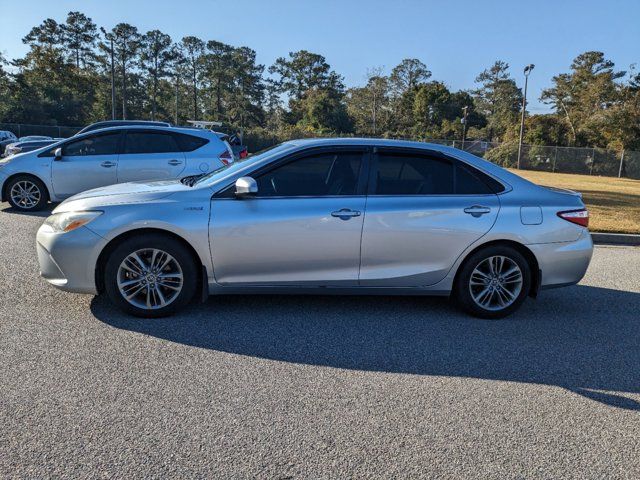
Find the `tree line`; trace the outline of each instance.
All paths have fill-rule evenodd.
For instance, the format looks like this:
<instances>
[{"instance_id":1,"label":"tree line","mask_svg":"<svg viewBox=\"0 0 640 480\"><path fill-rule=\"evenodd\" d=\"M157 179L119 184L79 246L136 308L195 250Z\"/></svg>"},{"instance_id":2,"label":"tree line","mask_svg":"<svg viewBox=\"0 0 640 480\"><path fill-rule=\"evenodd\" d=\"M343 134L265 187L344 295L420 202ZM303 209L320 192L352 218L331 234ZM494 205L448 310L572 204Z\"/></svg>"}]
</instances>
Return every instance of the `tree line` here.
<instances>
[{"instance_id":1,"label":"tree line","mask_svg":"<svg viewBox=\"0 0 640 480\"><path fill-rule=\"evenodd\" d=\"M134 26L123 22L108 30L99 27L87 15L73 10L62 23L50 18L31 29L22 41L30 48L23 58L11 59L0 58L0 122L64 125L82 125L112 117L111 87L112 61L115 80L116 118L163 120L184 124L187 119L219 121L259 136L281 139L315 135L354 135L395 137L461 139L464 127L466 138L512 144L517 141L523 94L513 77L508 64L499 60L477 75L474 89L453 91L443 81L434 79L426 64L415 58L404 59L387 73L381 67L368 70L364 85L346 88L343 77L319 54L300 49L278 59L269 67L257 63L254 49L190 36L177 40L156 29L143 33ZM552 114L527 115L525 143L543 145L590 146L617 149L640 149L640 74L632 67L627 71L619 70L602 52L588 51L575 58L567 71L552 77L552 86L542 92L540 100L552 106Z\"/></svg>"}]
</instances>

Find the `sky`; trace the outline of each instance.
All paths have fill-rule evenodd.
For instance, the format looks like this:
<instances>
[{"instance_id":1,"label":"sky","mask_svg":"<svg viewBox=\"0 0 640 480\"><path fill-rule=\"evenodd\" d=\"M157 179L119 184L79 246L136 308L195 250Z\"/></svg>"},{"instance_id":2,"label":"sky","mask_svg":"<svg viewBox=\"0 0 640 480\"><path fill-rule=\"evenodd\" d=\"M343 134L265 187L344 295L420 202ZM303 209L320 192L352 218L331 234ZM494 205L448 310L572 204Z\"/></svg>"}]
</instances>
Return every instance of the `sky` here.
<instances>
[{"instance_id":1,"label":"sky","mask_svg":"<svg viewBox=\"0 0 640 480\"><path fill-rule=\"evenodd\" d=\"M529 110L533 113L546 113L550 108L538 101L541 91L550 85L553 75L568 71L573 58L587 50L600 50L622 70L637 62L640 69L640 0L510 0L459 0L452 2L429 0L326 0L322 1L266 0L152 0L85 0L81 2L65 0L0 0L2 19L0 31L0 51L9 59L22 56L27 50L21 41L31 28L49 16L62 23L70 10L78 10L90 16L98 25L109 29L119 22L132 23L142 32L158 28L177 40L186 35L194 35L206 40L214 39L236 46L247 46L257 51L258 62L270 66L277 57L302 49L322 54L336 71L344 76L347 87L364 84L368 69L383 67L387 73L404 58L417 58L424 62L433 74L432 79L442 81L454 90L474 88L476 75L499 59L507 62L518 85L524 85L523 67L531 62L536 66L529 79Z\"/></svg>"}]
</instances>

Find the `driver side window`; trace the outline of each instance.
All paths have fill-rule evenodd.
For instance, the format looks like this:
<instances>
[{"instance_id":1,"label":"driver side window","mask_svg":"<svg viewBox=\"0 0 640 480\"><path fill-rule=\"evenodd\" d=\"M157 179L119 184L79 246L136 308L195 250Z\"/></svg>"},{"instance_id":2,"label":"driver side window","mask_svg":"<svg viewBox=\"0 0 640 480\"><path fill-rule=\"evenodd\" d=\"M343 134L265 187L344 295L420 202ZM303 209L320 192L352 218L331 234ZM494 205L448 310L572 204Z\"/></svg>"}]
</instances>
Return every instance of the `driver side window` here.
<instances>
[{"instance_id":1,"label":"driver side window","mask_svg":"<svg viewBox=\"0 0 640 480\"><path fill-rule=\"evenodd\" d=\"M358 180L362 163L362 152L327 152L310 155L290 162L276 168L256 178L258 186L258 197L336 196L355 195L357 192Z\"/></svg>"}]
</instances>

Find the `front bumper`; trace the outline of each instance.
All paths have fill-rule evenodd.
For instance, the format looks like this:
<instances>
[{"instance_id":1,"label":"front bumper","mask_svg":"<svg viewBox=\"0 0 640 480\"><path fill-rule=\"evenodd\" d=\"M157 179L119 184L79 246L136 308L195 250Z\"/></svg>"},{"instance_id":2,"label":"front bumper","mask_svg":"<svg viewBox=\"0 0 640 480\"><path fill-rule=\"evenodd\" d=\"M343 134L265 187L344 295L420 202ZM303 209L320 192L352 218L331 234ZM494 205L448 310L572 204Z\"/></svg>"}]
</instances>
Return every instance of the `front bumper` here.
<instances>
[{"instance_id":1,"label":"front bumper","mask_svg":"<svg viewBox=\"0 0 640 480\"><path fill-rule=\"evenodd\" d=\"M527 245L535 255L542 273L541 288L550 288L576 284L584 277L593 254L593 244L590 233L585 229L578 239L572 242L537 244Z\"/></svg>"},{"instance_id":2,"label":"front bumper","mask_svg":"<svg viewBox=\"0 0 640 480\"><path fill-rule=\"evenodd\" d=\"M4 189L5 183L8 178L8 175L2 171L2 169L0 166L0 201L7 201L4 197Z\"/></svg>"},{"instance_id":3,"label":"front bumper","mask_svg":"<svg viewBox=\"0 0 640 480\"><path fill-rule=\"evenodd\" d=\"M62 290L78 293L96 294L95 269L99 254L107 243L107 241L84 226L67 233L52 233L47 228L39 227L36 244L41 276L54 286Z\"/></svg>"}]
</instances>

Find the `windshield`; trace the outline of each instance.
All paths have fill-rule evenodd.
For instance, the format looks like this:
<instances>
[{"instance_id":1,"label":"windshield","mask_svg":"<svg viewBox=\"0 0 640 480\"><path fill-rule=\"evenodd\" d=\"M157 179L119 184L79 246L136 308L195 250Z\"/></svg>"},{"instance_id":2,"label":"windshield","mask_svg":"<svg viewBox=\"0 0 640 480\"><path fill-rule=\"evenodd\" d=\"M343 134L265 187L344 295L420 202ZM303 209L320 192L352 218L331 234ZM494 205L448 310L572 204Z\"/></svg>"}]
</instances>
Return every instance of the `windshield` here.
<instances>
[{"instance_id":1,"label":"windshield","mask_svg":"<svg viewBox=\"0 0 640 480\"><path fill-rule=\"evenodd\" d=\"M276 155L286 150L294 148L295 145L290 143L283 143L272 147L270 147L250 156L221 167L199 178L194 185L210 184L235 173L264 159L271 156Z\"/></svg>"}]
</instances>

